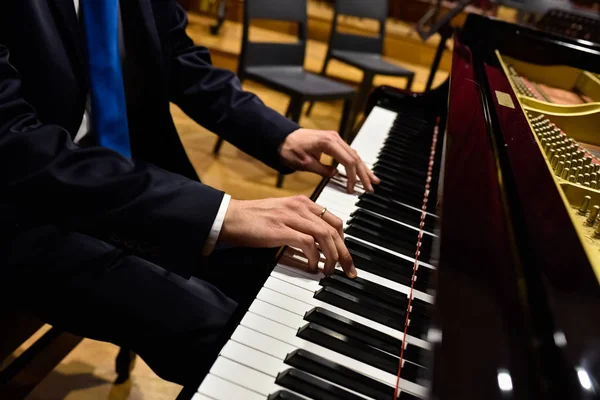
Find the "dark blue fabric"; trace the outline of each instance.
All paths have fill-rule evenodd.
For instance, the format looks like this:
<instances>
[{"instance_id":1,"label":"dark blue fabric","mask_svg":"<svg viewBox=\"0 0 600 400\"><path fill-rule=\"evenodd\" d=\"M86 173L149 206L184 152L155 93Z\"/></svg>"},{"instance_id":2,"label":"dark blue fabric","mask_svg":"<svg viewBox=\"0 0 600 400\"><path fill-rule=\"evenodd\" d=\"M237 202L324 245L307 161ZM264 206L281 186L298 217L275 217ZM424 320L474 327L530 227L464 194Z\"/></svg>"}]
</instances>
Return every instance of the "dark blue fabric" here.
<instances>
[{"instance_id":1,"label":"dark blue fabric","mask_svg":"<svg viewBox=\"0 0 600 400\"><path fill-rule=\"evenodd\" d=\"M82 0L82 5L88 49L88 60L92 106L92 124L100 145L114 150L127 157L131 157L123 79L121 68L118 29L118 0Z\"/></svg>"}]
</instances>

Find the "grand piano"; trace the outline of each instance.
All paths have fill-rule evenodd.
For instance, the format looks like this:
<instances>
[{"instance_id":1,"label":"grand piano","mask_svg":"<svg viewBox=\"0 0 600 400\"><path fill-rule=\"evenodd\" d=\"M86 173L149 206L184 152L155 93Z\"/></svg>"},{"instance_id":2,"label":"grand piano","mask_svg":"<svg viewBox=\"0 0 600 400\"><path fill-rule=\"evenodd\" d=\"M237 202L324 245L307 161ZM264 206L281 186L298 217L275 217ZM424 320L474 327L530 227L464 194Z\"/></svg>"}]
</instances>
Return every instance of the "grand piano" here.
<instances>
[{"instance_id":1,"label":"grand piano","mask_svg":"<svg viewBox=\"0 0 600 400\"><path fill-rule=\"evenodd\" d=\"M304 272L305 258L297 248L281 248L267 263L252 297L241 303L215 350L210 370L198 370L198 383L184 388L178 398L198 400L311 399L594 399L600 397L600 99L600 46L470 14L465 25L454 37L452 69L448 81L432 91L419 94L381 86L372 93L360 127L350 143L383 181L373 193L345 193L344 167L338 166L339 176L323 180L311 198L344 219L345 241L353 256L359 277L350 280L338 269L331 277Z\"/></svg>"}]
</instances>

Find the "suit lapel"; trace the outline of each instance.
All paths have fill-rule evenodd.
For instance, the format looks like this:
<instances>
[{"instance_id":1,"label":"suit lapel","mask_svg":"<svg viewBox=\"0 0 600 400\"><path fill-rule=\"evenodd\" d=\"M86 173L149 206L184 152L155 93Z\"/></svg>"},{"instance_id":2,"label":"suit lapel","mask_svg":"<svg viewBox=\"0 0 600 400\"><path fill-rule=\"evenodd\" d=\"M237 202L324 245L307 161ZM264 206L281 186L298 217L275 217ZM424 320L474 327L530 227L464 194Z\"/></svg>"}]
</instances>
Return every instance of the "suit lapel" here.
<instances>
[{"instance_id":1,"label":"suit lapel","mask_svg":"<svg viewBox=\"0 0 600 400\"><path fill-rule=\"evenodd\" d=\"M80 59L84 56L84 45L83 41L85 40L82 36L82 32L75 9L74 2L73 0L48 0L53 4L58 15L68 36L66 39L77 54Z\"/></svg>"},{"instance_id":2,"label":"suit lapel","mask_svg":"<svg viewBox=\"0 0 600 400\"><path fill-rule=\"evenodd\" d=\"M145 39L146 44L151 56L162 76L163 70L161 47L161 43L156 24L153 8L150 0L121 0L121 4L126 3L133 3L137 6L140 16L140 22L141 28L144 31L142 35Z\"/></svg>"}]
</instances>

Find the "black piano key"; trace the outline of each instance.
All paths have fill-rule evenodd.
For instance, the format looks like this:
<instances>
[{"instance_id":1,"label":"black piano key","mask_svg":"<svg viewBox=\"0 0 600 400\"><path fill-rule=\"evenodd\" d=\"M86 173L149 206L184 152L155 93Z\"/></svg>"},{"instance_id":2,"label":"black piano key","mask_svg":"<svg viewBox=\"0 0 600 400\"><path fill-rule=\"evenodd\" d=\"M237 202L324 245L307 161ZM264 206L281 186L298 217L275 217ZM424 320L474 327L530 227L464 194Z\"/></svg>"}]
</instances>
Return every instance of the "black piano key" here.
<instances>
[{"instance_id":1,"label":"black piano key","mask_svg":"<svg viewBox=\"0 0 600 400\"><path fill-rule=\"evenodd\" d=\"M427 172L428 169L429 157L424 155L412 155L402 151L396 149L390 148L384 148L377 154L377 160L386 160L400 166L411 166L414 168Z\"/></svg>"},{"instance_id":2,"label":"black piano key","mask_svg":"<svg viewBox=\"0 0 600 400\"><path fill-rule=\"evenodd\" d=\"M410 192L414 196L419 196L423 197L425 190L425 179L417 178L413 177L413 176L386 171L385 168L375 167L373 171L381 180L382 182L386 182L389 186L401 189L401 190Z\"/></svg>"},{"instance_id":3,"label":"black piano key","mask_svg":"<svg viewBox=\"0 0 600 400\"><path fill-rule=\"evenodd\" d=\"M410 227L394 222L365 210L356 209L352 214L348 222L348 226L345 231L350 234L351 227L359 227L367 233L372 240L362 236L358 236L370 242L381 246L391 250L404 250L412 252L412 257L414 257L419 234L418 227ZM420 259L426 262L429 258L433 240L433 236L424 232L421 238ZM411 253L406 253L402 253L411 256Z\"/></svg>"},{"instance_id":4,"label":"black piano key","mask_svg":"<svg viewBox=\"0 0 600 400\"><path fill-rule=\"evenodd\" d=\"M355 265L358 269L366 271L385 278L391 281L405 285L410 287L412 279L412 269L404 268L400 268L390 269L377 263L368 255L355 250L351 250L349 249ZM414 289L426 292L429 287L428 281L420 280L417 275L414 285Z\"/></svg>"},{"instance_id":5,"label":"black piano key","mask_svg":"<svg viewBox=\"0 0 600 400\"><path fill-rule=\"evenodd\" d=\"M323 287L315 293L314 298L374 321L398 330L404 330L406 318L406 312L396 313L380 310L376 308L376 304L368 303L361 298L351 295L332 287ZM418 337L425 329L426 321L410 318L408 332L412 335Z\"/></svg>"},{"instance_id":6,"label":"black piano key","mask_svg":"<svg viewBox=\"0 0 600 400\"><path fill-rule=\"evenodd\" d=\"M362 210L359 208L354 211L351 215L352 218L347 222L350 223L353 221L361 222L375 227L379 233L384 233L388 235L406 240L415 239L415 244L420 230L419 227L419 222L415 225L411 225L407 226L393 221L385 217L376 214L367 210ZM422 246L425 244L430 245L433 240L433 236L430 234L424 233L421 240Z\"/></svg>"},{"instance_id":7,"label":"black piano key","mask_svg":"<svg viewBox=\"0 0 600 400\"><path fill-rule=\"evenodd\" d=\"M327 380L377 400L388 400L393 399L394 392L394 388L374 379L305 350L298 349L287 355L284 362L291 366Z\"/></svg>"},{"instance_id":8,"label":"black piano key","mask_svg":"<svg viewBox=\"0 0 600 400\"><path fill-rule=\"evenodd\" d=\"M372 193L365 193L360 196L356 206L404 223L408 224L419 228L421 220L421 211L409 207L382 197ZM437 218L430 215L426 215L424 221L424 225L423 229L428 232L433 232Z\"/></svg>"},{"instance_id":9,"label":"black piano key","mask_svg":"<svg viewBox=\"0 0 600 400\"><path fill-rule=\"evenodd\" d=\"M398 370L399 360L399 355L393 355L385 352L379 351L347 336L336 332L314 323L309 323L298 330L297 336L301 338L357 360L391 374L396 374ZM402 377L407 380L415 382L423 367L405 361L402 371Z\"/></svg>"},{"instance_id":10,"label":"black piano key","mask_svg":"<svg viewBox=\"0 0 600 400\"><path fill-rule=\"evenodd\" d=\"M421 165L428 162L430 157L431 149L426 149L425 146L421 149L416 148L413 144L409 142L403 143L400 141L393 139L388 139L378 153L378 158L382 158L382 156L387 155L391 157L395 157L401 165L403 163Z\"/></svg>"},{"instance_id":11,"label":"black piano key","mask_svg":"<svg viewBox=\"0 0 600 400\"><path fill-rule=\"evenodd\" d=\"M336 288L348 294L354 294L363 297L369 298L374 301L383 302L392 309L401 311L406 310L408 303L408 296L404 293L393 290L376 283L368 281L360 277L352 278L347 277L344 272L337 270L331 275L320 280L320 286L328 286ZM419 303L414 301L410 303L413 308L412 313L415 314L430 315L429 307L425 306L423 302Z\"/></svg>"},{"instance_id":12,"label":"black piano key","mask_svg":"<svg viewBox=\"0 0 600 400\"><path fill-rule=\"evenodd\" d=\"M423 204L423 200L424 196L417 196L410 193L406 193L398 190L386 184L382 181L380 184L374 185L374 193L375 193L406 204L413 207L421 208ZM428 203L428 209L430 206Z\"/></svg>"},{"instance_id":13,"label":"black piano key","mask_svg":"<svg viewBox=\"0 0 600 400\"><path fill-rule=\"evenodd\" d=\"M406 176L410 176L417 181L425 182L427 175L427 169L419 169L411 165L401 164L386 159L378 158L376 162L372 165L374 169L382 169L387 171L393 174L402 174Z\"/></svg>"},{"instance_id":14,"label":"black piano key","mask_svg":"<svg viewBox=\"0 0 600 400\"><path fill-rule=\"evenodd\" d=\"M377 228L364 223L365 222L358 222L354 220L348 225L344 231L347 234L355 237L380 246L384 248L409 257L415 257L415 253L417 241L416 234L413 239L399 240L391 240L384 234L378 232ZM428 260L428 254L421 251L420 260L427 262Z\"/></svg>"},{"instance_id":15,"label":"black piano key","mask_svg":"<svg viewBox=\"0 0 600 400\"><path fill-rule=\"evenodd\" d=\"M398 400L421 400L420 398L410 394L410 393L405 392L401 392L399 396L398 395Z\"/></svg>"},{"instance_id":16,"label":"black piano key","mask_svg":"<svg viewBox=\"0 0 600 400\"><path fill-rule=\"evenodd\" d=\"M409 278L413 276L414 261L408 260L386 252L373 246L350 237L346 237L344 241L348 249L352 255L356 254L362 258L372 263L387 269L391 273L396 270L399 274L404 272ZM420 281L430 282L432 270L421 265L417 271L417 282ZM377 274L392 280L394 279L383 274ZM364 256L366 255L368 259Z\"/></svg>"},{"instance_id":17,"label":"black piano key","mask_svg":"<svg viewBox=\"0 0 600 400\"><path fill-rule=\"evenodd\" d=\"M304 400L303 398L293 393L284 390L281 390L269 395L267 399L268 400Z\"/></svg>"},{"instance_id":18,"label":"black piano key","mask_svg":"<svg viewBox=\"0 0 600 400\"><path fill-rule=\"evenodd\" d=\"M347 304L351 304L350 308L354 307L369 311L371 314L376 312L382 316L387 316L388 318L401 319L406 317L406 307L392 305L381 301L371 296L367 293L360 291L352 291L345 287L323 286L323 289L333 289L338 291L337 295L343 295L344 300Z\"/></svg>"},{"instance_id":19,"label":"black piano key","mask_svg":"<svg viewBox=\"0 0 600 400\"><path fill-rule=\"evenodd\" d=\"M317 324L360 341L370 346L387 352L393 354L400 354L402 344L401 340L367 326L351 320L326 309L316 307L306 313L304 319L309 322L313 322ZM427 354L428 350L409 344L405 349L404 358L414 363L422 365Z\"/></svg>"},{"instance_id":20,"label":"black piano key","mask_svg":"<svg viewBox=\"0 0 600 400\"><path fill-rule=\"evenodd\" d=\"M362 398L337 386L331 384L294 368L290 368L285 371L278 374L275 383L279 385L309 397L317 399L330 400L363 400Z\"/></svg>"}]
</instances>

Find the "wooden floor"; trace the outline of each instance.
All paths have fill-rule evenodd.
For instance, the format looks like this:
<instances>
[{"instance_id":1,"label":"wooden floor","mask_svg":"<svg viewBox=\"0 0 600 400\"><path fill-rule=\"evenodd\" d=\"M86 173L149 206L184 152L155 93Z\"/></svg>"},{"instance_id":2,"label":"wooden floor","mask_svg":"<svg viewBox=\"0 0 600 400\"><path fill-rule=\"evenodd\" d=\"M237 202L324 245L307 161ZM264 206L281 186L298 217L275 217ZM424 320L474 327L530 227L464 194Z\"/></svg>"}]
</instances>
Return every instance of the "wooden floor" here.
<instances>
[{"instance_id":1,"label":"wooden floor","mask_svg":"<svg viewBox=\"0 0 600 400\"><path fill-rule=\"evenodd\" d=\"M86 339L44 380L27 399L33 400L67 399L71 400L174 399L181 389L178 385L163 381L154 374L142 360L138 359L130 382L120 385L111 384L115 378L114 362L118 349L113 345ZM213 157L211 153L217 136L192 122L178 107L173 106L172 111L187 151L204 183L225 191L238 199L246 199L287 196L298 193L310 195L321 178L309 173L298 172L287 177L282 189L275 188L276 172L228 144L224 145L218 158ZM303 117L301 124L307 128L337 130L341 111L341 102L317 103L310 118ZM208 37L207 31L210 20L195 19L190 29L190 34L198 44L203 44L204 39L224 41L226 46L235 46L236 36L226 34L240 27L225 25L224 35L217 38ZM283 113L287 106L288 99L284 96L248 81L243 87L255 93L269 106ZM428 72L426 68L413 65L408 65L416 71L415 90L423 90ZM312 59L323 50L318 43L309 43L309 51ZM376 84L384 83L404 87L403 80L377 79ZM333 72L347 76L349 70L332 65ZM436 79L436 83L442 82L446 75L442 72ZM353 72L347 79L356 79L357 75Z\"/></svg>"}]
</instances>

